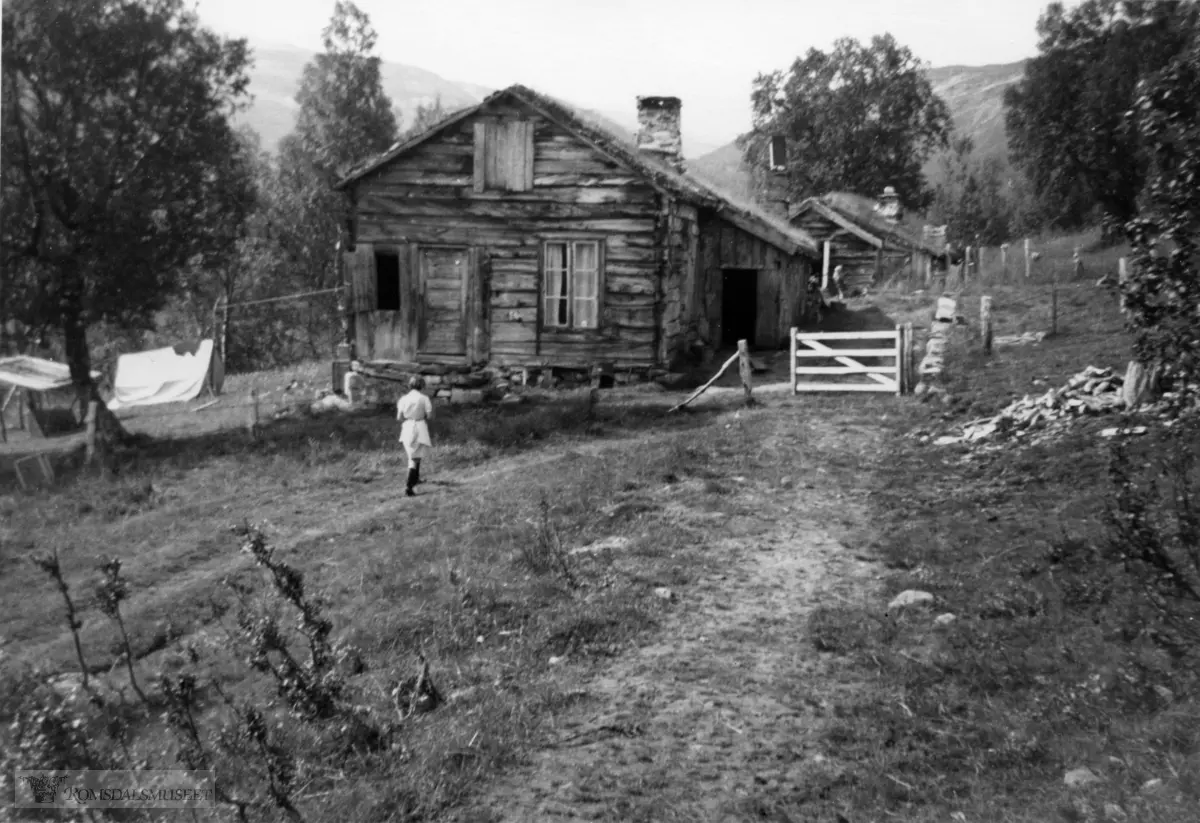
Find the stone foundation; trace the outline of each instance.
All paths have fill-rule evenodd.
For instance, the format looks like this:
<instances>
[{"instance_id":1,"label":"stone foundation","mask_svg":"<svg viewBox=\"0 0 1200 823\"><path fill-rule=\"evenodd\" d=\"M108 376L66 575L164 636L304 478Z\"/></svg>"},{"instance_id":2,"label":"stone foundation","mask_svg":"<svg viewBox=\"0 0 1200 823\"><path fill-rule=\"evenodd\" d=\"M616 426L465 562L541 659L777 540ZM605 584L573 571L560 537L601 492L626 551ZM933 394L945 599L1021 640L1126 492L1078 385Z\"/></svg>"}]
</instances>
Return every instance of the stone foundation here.
<instances>
[{"instance_id":1,"label":"stone foundation","mask_svg":"<svg viewBox=\"0 0 1200 823\"><path fill-rule=\"evenodd\" d=\"M432 364L373 363L355 361L345 365L343 386L338 386L352 403L392 404L408 390L408 379L419 374L425 379L425 392L438 404L469 404L499 401L528 389L576 390L589 387L602 389L657 380L666 377L668 370L660 367L618 367L608 364L600 364L590 368L547 366L510 366L456 367Z\"/></svg>"}]
</instances>

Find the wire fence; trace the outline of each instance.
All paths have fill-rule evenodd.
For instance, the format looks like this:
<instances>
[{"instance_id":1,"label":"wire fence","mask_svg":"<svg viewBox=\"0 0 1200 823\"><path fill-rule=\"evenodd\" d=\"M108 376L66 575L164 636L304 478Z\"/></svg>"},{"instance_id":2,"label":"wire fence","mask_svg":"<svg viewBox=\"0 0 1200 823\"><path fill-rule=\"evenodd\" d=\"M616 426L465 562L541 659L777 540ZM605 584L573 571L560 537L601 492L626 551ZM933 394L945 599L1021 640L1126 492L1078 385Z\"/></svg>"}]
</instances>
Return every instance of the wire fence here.
<instances>
[{"instance_id":1,"label":"wire fence","mask_svg":"<svg viewBox=\"0 0 1200 823\"><path fill-rule=\"evenodd\" d=\"M993 332L998 336L1021 334L1052 336L1067 334L1078 337L1122 335L1126 329L1121 300L1121 284L1126 277L1127 261L1120 246L1085 252L1077 241L1058 238L1044 241L1025 240L997 247L965 247L958 261L931 275L923 285L929 291L954 294L963 313L972 311L973 298L991 297Z\"/></svg>"},{"instance_id":2,"label":"wire fence","mask_svg":"<svg viewBox=\"0 0 1200 823\"><path fill-rule=\"evenodd\" d=\"M221 416L227 420L232 416L240 416L244 419L232 427L256 425L263 421L275 418L281 412L291 412L314 403L298 394L281 400L264 395L256 398L234 400L234 395L211 396L197 405L165 404L170 408L158 408L143 406L118 408L114 413L123 425L139 424L145 421L160 420L171 418L186 418L200 422L206 417ZM37 430L32 427L30 419L34 413L25 408L23 415L19 415L10 408L4 411L4 442L9 442L11 436L17 432L22 432L31 437L35 436ZM39 439L51 444L60 439L70 439L85 432L84 423L78 423L70 429L44 434Z\"/></svg>"}]
</instances>

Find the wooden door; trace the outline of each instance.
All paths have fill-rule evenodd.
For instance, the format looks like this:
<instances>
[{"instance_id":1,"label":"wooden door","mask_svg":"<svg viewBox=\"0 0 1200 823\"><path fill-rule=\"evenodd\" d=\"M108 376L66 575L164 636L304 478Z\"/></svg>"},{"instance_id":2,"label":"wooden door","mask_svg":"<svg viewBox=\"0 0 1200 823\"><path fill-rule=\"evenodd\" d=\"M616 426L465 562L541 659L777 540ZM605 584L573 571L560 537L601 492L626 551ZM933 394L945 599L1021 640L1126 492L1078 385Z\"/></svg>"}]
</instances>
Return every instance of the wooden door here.
<instances>
[{"instance_id":1,"label":"wooden door","mask_svg":"<svg viewBox=\"0 0 1200 823\"><path fill-rule=\"evenodd\" d=\"M419 355L443 357L465 357L467 353L465 305L470 276L470 253L467 247L424 247L419 252L421 304L421 312L418 351Z\"/></svg>"}]
</instances>

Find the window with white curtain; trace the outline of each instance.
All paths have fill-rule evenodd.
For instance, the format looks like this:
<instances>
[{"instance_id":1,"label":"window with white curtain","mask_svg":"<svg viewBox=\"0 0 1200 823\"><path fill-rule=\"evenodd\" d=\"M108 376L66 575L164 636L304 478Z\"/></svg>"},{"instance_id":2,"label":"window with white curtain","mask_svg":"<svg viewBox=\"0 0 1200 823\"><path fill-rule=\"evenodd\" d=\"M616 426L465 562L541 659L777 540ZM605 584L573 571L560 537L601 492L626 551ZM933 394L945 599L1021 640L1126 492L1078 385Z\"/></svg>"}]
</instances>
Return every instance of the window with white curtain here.
<instances>
[{"instance_id":1,"label":"window with white curtain","mask_svg":"<svg viewBox=\"0 0 1200 823\"><path fill-rule=\"evenodd\" d=\"M548 241L544 247L544 302L543 323L544 327L583 330L597 329L599 325L599 300L601 292L600 242L593 240Z\"/></svg>"}]
</instances>

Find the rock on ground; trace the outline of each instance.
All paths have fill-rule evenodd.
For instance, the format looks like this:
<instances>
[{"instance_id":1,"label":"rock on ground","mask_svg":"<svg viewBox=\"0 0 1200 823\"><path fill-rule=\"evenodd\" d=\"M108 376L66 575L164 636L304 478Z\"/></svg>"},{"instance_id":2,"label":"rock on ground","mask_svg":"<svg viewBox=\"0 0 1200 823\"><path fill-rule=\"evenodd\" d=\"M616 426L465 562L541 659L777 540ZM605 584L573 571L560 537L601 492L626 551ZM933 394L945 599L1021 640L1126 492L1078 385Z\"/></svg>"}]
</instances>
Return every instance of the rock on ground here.
<instances>
[{"instance_id":1,"label":"rock on ground","mask_svg":"<svg viewBox=\"0 0 1200 823\"><path fill-rule=\"evenodd\" d=\"M931 593L918 590L906 590L895 596L890 602L888 606L889 611L907 608L914 606L931 606L935 598Z\"/></svg>"},{"instance_id":2,"label":"rock on ground","mask_svg":"<svg viewBox=\"0 0 1200 823\"><path fill-rule=\"evenodd\" d=\"M1101 778L1096 775L1093 771L1086 767L1079 767L1065 772L1063 781L1066 786L1076 788L1101 782Z\"/></svg>"}]
</instances>

